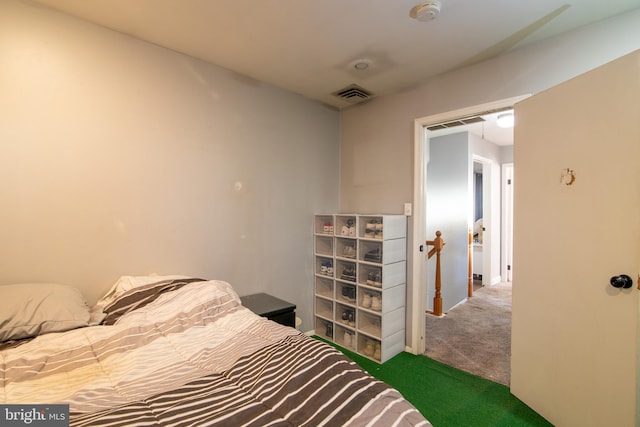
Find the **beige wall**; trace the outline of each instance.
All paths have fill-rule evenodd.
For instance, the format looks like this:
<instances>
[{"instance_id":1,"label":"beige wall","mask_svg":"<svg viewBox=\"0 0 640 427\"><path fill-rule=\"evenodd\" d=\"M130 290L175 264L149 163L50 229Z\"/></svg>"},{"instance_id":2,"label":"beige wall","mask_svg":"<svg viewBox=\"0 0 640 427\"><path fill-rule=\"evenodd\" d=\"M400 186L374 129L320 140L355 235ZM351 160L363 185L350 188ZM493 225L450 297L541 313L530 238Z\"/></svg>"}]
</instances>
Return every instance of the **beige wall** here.
<instances>
[{"instance_id":1,"label":"beige wall","mask_svg":"<svg viewBox=\"0 0 640 427\"><path fill-rule=\"evenodd\" d=\"M180 274L227 280L242 294L265 290L297 304L304 328L311 328L312 305L312 214L337 210L339 113L312 101L206 63L52 11L11 0L0 1L0 283L50 280L78 286L92 303L121 275Z\"/></svg>"},{"instance_id":2,"label":"beige wall","mask_svg":"<svg viewBox=\"0 0 640 427\"><path fill-rule=\"evenodd\" d=\"M639 48L640 9L630 13L573 32L549 41L520 49L489 61L434 77L417 87L396 95L378 98L343 111L341 127L340 208L341 212L382 212L392 214L403 213L403 203L413 201L414 120L419 118L527 94L537 93ZM408 288L409 300L413 294L413 282L409 279ZM410 254L414 253L416 245L409 238ZM407 314L409 332L412 327L410 320L412 314L410 309ZM411 218L408 229L411 235L415 218ZM410 333L406 337L410 344ZM413 263L408 265L411 272Z\"/></svg>"}]
</instances>

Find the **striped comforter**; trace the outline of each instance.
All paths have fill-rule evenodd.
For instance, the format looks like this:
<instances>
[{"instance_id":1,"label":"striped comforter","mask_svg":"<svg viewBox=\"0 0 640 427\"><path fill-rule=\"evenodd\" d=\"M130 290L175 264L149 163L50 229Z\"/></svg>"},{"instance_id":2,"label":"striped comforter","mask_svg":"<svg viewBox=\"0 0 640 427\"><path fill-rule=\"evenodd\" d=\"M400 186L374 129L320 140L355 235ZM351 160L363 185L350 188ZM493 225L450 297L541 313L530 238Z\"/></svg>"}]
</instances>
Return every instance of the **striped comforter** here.
<instances>
[{"instance_id":1,"label":"striped comforter","mask_svg":"<svg viewBox=\"0 0 640 427\"><path fill-rule=\"evenodd\" d=\"M333 348L254 314L242 306L237 295L227 283L218 281L196 281L161 295L156 299L121 316L110 325L92 326L62 333L45 334L22 345L0 351L1 399L3 403L49 404L64 403L70 404L71 426L193 426L216 425L242 426L345 425L413 426L430 424L397 391L371 377Z\"/></svg>"}]
</instances>

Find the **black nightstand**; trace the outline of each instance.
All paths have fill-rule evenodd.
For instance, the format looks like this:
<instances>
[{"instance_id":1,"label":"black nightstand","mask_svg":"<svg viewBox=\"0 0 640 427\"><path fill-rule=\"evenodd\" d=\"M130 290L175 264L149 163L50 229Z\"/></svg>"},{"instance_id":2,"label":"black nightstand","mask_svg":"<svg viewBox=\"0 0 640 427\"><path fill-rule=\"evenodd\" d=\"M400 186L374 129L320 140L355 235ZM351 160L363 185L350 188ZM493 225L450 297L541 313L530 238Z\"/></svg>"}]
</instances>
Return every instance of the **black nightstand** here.
<instances>
[{"instance_id":1,"label":"black nightstand","mask_svg":"<svg viewBox=\"0 0 640 427\"><path fill-rule=\"evenodd\" d=\"M287 326L295 327L295 313L296 305L264 293L259 293L240 297L243 305L255 313L263 317L265 317L278 323Z\"/></svg>"}]
</instances>

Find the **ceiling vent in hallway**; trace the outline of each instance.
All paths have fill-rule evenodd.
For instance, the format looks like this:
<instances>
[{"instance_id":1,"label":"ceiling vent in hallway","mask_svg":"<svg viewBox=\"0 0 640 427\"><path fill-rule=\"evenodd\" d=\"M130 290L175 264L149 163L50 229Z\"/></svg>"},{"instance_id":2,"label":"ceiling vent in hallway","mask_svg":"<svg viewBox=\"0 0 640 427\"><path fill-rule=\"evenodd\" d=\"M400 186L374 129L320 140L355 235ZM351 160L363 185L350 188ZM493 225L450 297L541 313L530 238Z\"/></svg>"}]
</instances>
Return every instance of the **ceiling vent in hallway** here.
<instances>
[{"instance_id":1,"label":"ceiling vent in hallway","mask_svg":"<svg viewBox=\"0 0 640 427\"><path fill-rule=\"evenodd\" d=\"M477 116L473 116L475 117L470 117L456 120L444 123L442 123L427 127L428 130L432 131L445 129L460 126L487 121L483 117Z\"/></svg>"},{"instance_id":2,"label":"ceiling vent in hallway","mask_svg":"<svg viewBox=\"0 0 640 427\"><path fill-rule=\"evenodd\" d=\"M359 86L355 84L352 84L331 94L349 103L353 104L358 103L364 101L368 99L372 96L372 93Z\"/></svg>"}]
</instances>

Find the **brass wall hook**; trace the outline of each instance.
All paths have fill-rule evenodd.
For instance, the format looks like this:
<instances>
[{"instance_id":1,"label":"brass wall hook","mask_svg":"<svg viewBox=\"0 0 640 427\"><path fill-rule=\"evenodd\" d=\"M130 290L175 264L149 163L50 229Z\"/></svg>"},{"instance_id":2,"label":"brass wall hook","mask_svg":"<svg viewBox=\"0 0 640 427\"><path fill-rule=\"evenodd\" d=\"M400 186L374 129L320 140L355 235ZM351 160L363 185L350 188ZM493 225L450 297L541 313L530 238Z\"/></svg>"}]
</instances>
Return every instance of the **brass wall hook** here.
<instances>
[{"instance_id":1,"label":"brass wall hook","mask_svg":"<svg viewBox=\"0 0 640 427\"><path fill-rule=\"evenodd\" d=\"M574 170L567 168L565 169L564 169L561 175L561 183L563 183L567 186L569 186L573 185L576 179L576 175Z\"/></svg>"}]
</instances>

